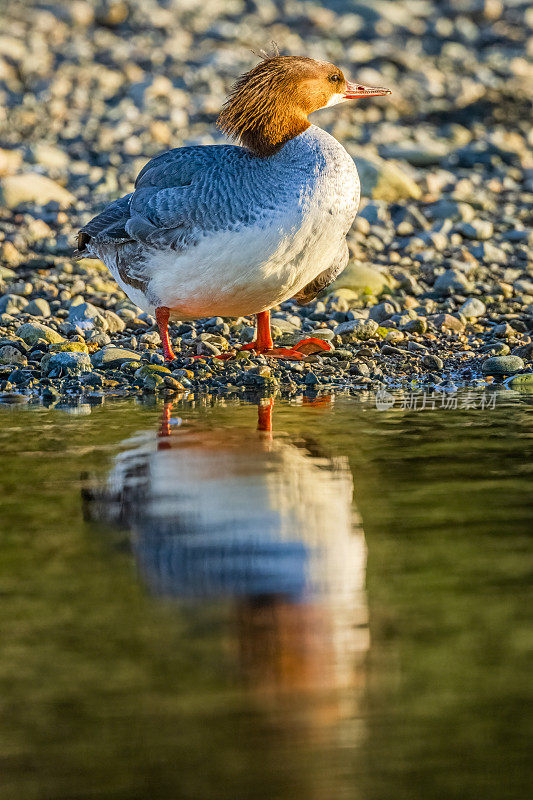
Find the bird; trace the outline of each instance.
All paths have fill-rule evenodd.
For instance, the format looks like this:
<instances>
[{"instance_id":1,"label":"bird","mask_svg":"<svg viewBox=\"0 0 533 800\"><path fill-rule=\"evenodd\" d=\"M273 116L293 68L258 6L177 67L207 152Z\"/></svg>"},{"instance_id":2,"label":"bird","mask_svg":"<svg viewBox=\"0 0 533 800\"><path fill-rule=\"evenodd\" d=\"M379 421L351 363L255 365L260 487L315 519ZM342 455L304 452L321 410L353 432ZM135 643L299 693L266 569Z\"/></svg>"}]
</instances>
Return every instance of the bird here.
<instances>
[{"instance_id":1,"label":"bird","mask_svg":"<svg viewBox=\"0 0 533 800\"><path fill-rule=\"evenodd\" d=\"M262 54L260 62L235 82L217 120L218 128L239 144L193 145L168 150L154 157L141 169L132 192L112 202L78 232L77 257L97 257L104 263L127 296L138 306L156 318L166 362L175 358L168 332L169 319L185 321L210 317L257 316L255 340L242 347L267 356L298 360L311 352L331 349L331 344L312 336L291 347L274 347L270 322L270 309L291 298L302 304L310 302L337 277L349 261L346 236L356 216L360 198L360 184L354 160L334 137L308 120L310 113L354 99L391 94L389 89L349 82L339 66L307 57L279 55L277 51Z\"/></svg>"}]
</instances>

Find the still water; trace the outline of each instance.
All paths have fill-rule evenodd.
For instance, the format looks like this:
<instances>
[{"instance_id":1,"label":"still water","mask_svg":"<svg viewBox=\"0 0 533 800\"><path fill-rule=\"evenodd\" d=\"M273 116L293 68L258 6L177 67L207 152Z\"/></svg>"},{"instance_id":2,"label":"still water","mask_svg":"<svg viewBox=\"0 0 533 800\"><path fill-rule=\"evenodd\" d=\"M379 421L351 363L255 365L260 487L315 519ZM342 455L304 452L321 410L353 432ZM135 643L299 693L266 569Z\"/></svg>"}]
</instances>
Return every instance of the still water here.
<instances>
[{"instance_id":1,"label":"still water","mask_svg":"<svg viewBox=\"0 0 533 800\"><path fill-rule=\"evenodd\" d=\"M526 397L501 391L493 408L466 402L454 407L377 409L374 400L337 399L298 404L196 404L184 401L165 406L117 402L90 409L0 408L1 473L0 600L0 795L11 800L145 800L413 800L496 800L531 796L526 706L529 694L531 532L531 406Z\"/></svg>"}]
</instances>

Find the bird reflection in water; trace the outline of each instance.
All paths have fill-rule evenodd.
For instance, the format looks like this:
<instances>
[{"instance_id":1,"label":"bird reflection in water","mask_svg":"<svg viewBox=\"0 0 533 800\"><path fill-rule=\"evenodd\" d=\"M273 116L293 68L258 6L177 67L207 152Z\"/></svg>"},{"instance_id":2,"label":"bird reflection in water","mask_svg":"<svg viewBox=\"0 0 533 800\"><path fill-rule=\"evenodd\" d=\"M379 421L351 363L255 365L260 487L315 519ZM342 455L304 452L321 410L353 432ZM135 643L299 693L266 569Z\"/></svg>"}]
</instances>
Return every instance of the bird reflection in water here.
<instances>
[{"instance_id":1,"label":"bird reflection in water","mask_svg":"<svg viewBox=\"0 0 533 800\"><path fill-rule=\"evenodd\" d=\"M89 515L125 525L131 530L132 548L141 574L153 593L179 598L229 600L233 611L235 651L244 682L269 708L297 701L300 722L312 728L315 738L319 730L352 715L364 674L364 660L369 645L365 588L366 547L361 521L352 504L353 479L346 458L325 456L316 443L272 433L273 400L259 403L257 431L242 427L199 428L172 418L172 403L165 406L157 437L145 431L126 442L127 449L117 457L104 491L96 492L87 506Z\"/></svg>"}]
</instances>

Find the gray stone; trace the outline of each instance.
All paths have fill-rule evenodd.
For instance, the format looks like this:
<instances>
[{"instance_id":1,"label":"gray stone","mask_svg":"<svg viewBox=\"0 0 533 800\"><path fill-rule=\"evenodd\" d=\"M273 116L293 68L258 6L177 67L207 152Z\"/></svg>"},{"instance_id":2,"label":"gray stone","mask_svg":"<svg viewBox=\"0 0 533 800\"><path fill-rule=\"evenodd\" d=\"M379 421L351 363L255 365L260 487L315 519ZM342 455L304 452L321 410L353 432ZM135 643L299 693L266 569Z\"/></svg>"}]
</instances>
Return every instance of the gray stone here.
<instances>
[{"instance_id":1,"label":"gray stone","mask_svg":"<svg viewBox=\"0 0 533 800\"><path fill-rule=\"evenodd\" d=\"M100 366L103 368L113 368L118 367L127 362L138 362L140 357L138 353L126 349L121 347L109 346L104 349L99 351L93 355L92 362L95 367Z\"/></svg>"},{"instance_id":2,"label":"gray stone","mask_svg":"<svg viewBox=\"0 0 533 800\"><path fill-rule=\"evenodd\" d=\"M354 340L363 340L372 338L375 334L379 326L377 322L373 320L352 320L339 324L334 330L335 335L339 335L344 339L349 341Z\"/></svg>"},{"instance_id":3,"label":"gray stone","mask_svg":"<svg viewBox=\"0 0 533 800\"><path fill-rule=\"evenodd\" d=\"M524 345L515 348L512 354L520 357L525 360L530 361L533 359L533 342L529 342Z\"/></svg>"},{"instance_id":4,"label":"gray stone","mask_svg":"<svg viewBox=\"0 0 533 800\"><path fill-rule=\"evenodd\" d=\"M493 234L493 224L489 221L479 219L475 219L468 223L463 223L457 227L457 231L466 238L474 240L486 240L491 238Z\"/></svg>"},{"instance_id":5,"label":"gray stone","mask_svg":"<svg viewBox=\"0 0 533 800\"><path fill-rule=\"evenodd\" d=\"M505 338L514 337L516 333L515 329L507 322L503 322L500 324L495 326L492 330L492 334L497 337L501 338Z\"/></svg>"},{"instance_id":6,"label":"gray stone","mask_svg":"<svg viewBox=\"0 0 533 800\"><path fill-rule=\"evenodd\" d=\"M401 330L410 333L417 333L422 334L426 333L428 326L427 319L424 317L417 317L419 318L409 320L401 325Z\"/></svg>"},{"instance_id":7,"label":"gray stone","mask_svg":"<svg viewBox=\"0 0 533 800\"><path fill-rule=\"evenodd\" d=\"M107 325L107 331L110 333L114 333L121 332L125 329L126 325L124 320L114 312L111 310L104 310L100 312L104 318Z\"/></svg>"},{"instance_id":8,"label":"gray stone","mask_svg":"<svg viewBox=\"0 0 533 800\"><path fill-rule=\"evenodd\" d=\"M330 293L337 294L337 290L344 288L352 290L358 294L367 293L377 296L387 287L391 285L391 280L390 276L379 270L357 261L351 261L335 282L330 289Z\"/></svg>"},{"instance_id":9,"label":"gray stone","mask_svg":"<svg viewBox=\"0 0 533 800\"><path fill-rule=\"evenodd\" d=\"M468 222L475 217L475 213L472 207L467 204L444 198L439 200L426 206L425 211L426 216L431 220L436 220L449 219L455 221L462 220Z\"/></svg>"},{"instance_id":10,"label":"gray stone","mask_svg":"<svg viewBox=\"0 0 533 800\"><path fill-rule=\"evenodd\" d=\"M301 326L301 322L299 318L297 323L292 319L288 319L284 317L272 316L272 324L276 327L283 333L294 333L300 330Z\"/></svg>"},{"instance_id":11,"label":"gray stone","mask_svg":"<svg viewBox=\"0 0 533 800\"><path fill-rule=\"evenodd\" d=\"M521 279L513 282L513 289L516 294L533 295L533 281L526 279Z\"/></svg>"},{"instance_id":12,"label":"gray stone","mask_svg":"<svg viewBox=\"0 0 533 800\"><path fill-rule=\"evenodd\" d=\"M88 372L92 370L92 366L90 358L88 354L81 352L71 352L67 351L53 354L43 358L45 375L49 375L56 371L61 375L76 375L83 372Z\"/></svg>"},{"instance_id":13,"label":"gray stone","mask_svg":"<svg viewBox=\"0 0 533 800\"><path fill-rule=\"evenodd\" d=\"M21 352L19 348L9 345L0 346L0 364L10 364L27 365L27 357Z\"/></svg>"},{"instance_id":14,"label":"gray stone","mask_svg":"<svg viewBox=\"0 0 533 800\"><path fill-rule=\"evenodd\" d=\"M370 309L369 318L370 319L380 323L385 320L392 316L395 312L394 306L390 303L384 302L374 306Z\"/></svg>"},{"instance_id":15,"label":"gray stone","mask_svg":"<svg viewBox=\"0 0 533 800\"><path fill-rule=\"evenodd\" d=\"M95 327L105 331L107 328L107 322L99 309L90 303L86 302L82 302L75 305L70 305L68 318L69 322L80 327L83 330L89 330Z\"/></svg>"},{"instance_id":16,"label":"gray stone","mask_svg":"<svg viewBox=\"0 0 533 800\"><path fill-rule=\"evenodd\" d=\"M85 341L98 346L96 347L102 348L111 343L111 338L107 333L103 332L98 329L94 329L83 333Z\"/></svg>"},{"instance_id":17,"label":"gray stone","mask_svg":"<svg viewBox=\"0 0 533 800\"><path fill-rule=\"evenodd\" d=\"M474 319L483 316L486 312L486 306L482 301L476 298L468 298L463 304L458 311L468 319Z\"/></svg>"},{"instance_id":18,"label":"gray stone","mask_svg":"<svg viewBox=\"0 0 533 800\"><path fill-rule=\"evenodd\" d=\"M433 287L436 292L443 296L449 295L455 292L468 292L473 288L465 276L457 270L449 269L437 278Z\"/></svg>"},{"instance_id":19,"label":"gray stone","mask_svg":"<svg viewBox=\"0 0 533 800\"><path fill-rule=\"evenodd\" d=\"M33 323L26 323L19 327L15 333L28 344L35 344L40 338L50 344L57 344L64 341L64 337L51 328L43 324L35 322Z\"/></svg>"},{"instance_id":20,"label":"gray stone","mask_svg":"<svg viewBox=\"0 0 533 800\"><path fill-rule=\"evenodd\" d=\"M25 309L25 312L33 316L38 316L47 318L51 316L50 306L47 300L42 298L37 298L29 303Z\"/></svg>"},{"instance_id":21,"label":"gray stone","mask_svg":"<svg viewBox=\"0 0 533 800\"><path fill-rule=\"evenodd\" d=\"M331 341L335 335L334 331L329 328L319 328L311 331L309 335L313 337L321 339L327 341Z\"/></svg>"},{"instance_id":22,"label":"gray stone","mask_svg":"<svg viewBox=\"0 0 533 800\"><path fill-rule=\"evenodd\" d=\"M393 202L403 199L419 199L422 193L420 188L414 180L397 166L377 157L372 159L357 156L354 160L359 174L362 194L375 200L382 200L388 202Z\"/></svg>"},{"instance_id":23,"label":"gray stone","mask_svg":"<svg viewBox=\"0 0 533 800\"><path fill-rule=\"evenodd\" d=\"M36 173L27 173L19 175L13 175L2 178L0 182L0 201L8 208L12 209L24 202L31 202L40 205L44 205L51 201L57 201L63 208L71 205L75 198L72 194L54 181L47 177Z\"/></svg>"},{"instance_id":24,"label":"gray stone","mask_svg":"<svg viewBox=\"0 0 533 800\"><path fill-rule=\"evenodd\" d=\"M360 219L365 219L369 224L369 226L375 226L387 221L389 218L386 205L378 201L367 203L365 207L359 212L358 217ZM367 229L366 233L370 232ZM363 227L363 232L365 232Z\"/></svg>"},{"instance_id":25,"label":"gray stone","mask_svg":"<svg viewBox=\"0 0 533 800\"><path fill-rule=\"evenodd\" d=\"M397 347L393 346L389 344L384 344L381 350L381 354L384 355L405 356L407 352Z\"/></svg>"},{"instance_id":26,"label":"gray stone","mask_svg":"<svg viewBox=\"0 0 533 800\"><path fill-rule=\"evenodd\" d=\"M408 147L393 145L385 145L379 148L380 155L384 158L388 159L403 160L417 167L425 167L438 165L448 153L448 148L444 145L437 143L432 143L431 147L416 146Z\"/></svg>"},{"instance_id":27,"label":"gray stone","mask_svg":"<svg viewBox=\"0 0 533 800\"><path fill-rule=\"evenodd\" d=\"M475 258L482 261L487 264L496 263L494 264L505 265L508 261L508 254L501 248L496 246L488 241L486 241L476 245L469 245L468 249Z\"/></svg>"},{"instance_id":28,"label":"gray stone","mask_svg":"<svg viewBox=\"0 0 533 800\"><path fill-rule=\"evenodd\" d=\"M510 349L508 345L502 342L496 342L482 347L481 350L482 353L488 353L495 356L502 356L510 354ZM522 353L515 353L521 357Z\"/></svg>"},{"instance_id":29,"label":"gray stone","mask_svg":"<svg viewBox=\"0 0 533 800\"><path fill-rule=\"evenodd\" d=\"M464 331L465 325L460 319L452 315L444 313L429 316L428 319L436 328L456 332L460 332Z\"/></svg>"},{"instance_id":30,"label":"gray stone","mask_svg":"<svg viewBox=\"0 0 533 800\"><path fill-rule=\"evenodd\" d=\"M48 169L55 170L63 170L69 167L70 160L67 152L46 142L42 141L31 146L31 155L34 162Z\"/></svg>"},{"instance_id":31,"label":"gray stone","mask_svg":"<svg viewBox=\"0 0 533 800\"><path fill-rule=\"evenodd\" d=\"M482 367L482 371L484 375L494 375L498 376L507 375L512 375L524 368L524 361L518 356L509 355L507 356L498 356L490 358L483 362Z\"/></svg>"},{"instance_id":32,"label":"gray stone","mask_svg":"<svg viewBox=\"0 0 533 800\"><path fill-rule=\"evenodd\" d=\"M21 310L27 306L28 302L26 298L16 294L9 293L0 297L0 313L5 313L15 315Z\"/></svg>"}]
</instances>

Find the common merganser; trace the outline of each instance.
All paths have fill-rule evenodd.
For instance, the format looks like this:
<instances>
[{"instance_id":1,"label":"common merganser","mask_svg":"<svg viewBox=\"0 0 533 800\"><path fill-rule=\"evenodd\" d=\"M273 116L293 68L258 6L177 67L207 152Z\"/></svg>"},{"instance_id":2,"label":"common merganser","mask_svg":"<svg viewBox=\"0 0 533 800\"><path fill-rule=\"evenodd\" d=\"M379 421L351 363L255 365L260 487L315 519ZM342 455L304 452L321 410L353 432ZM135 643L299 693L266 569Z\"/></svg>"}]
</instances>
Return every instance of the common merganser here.
<instances>
[{"instance_id":1,"label":"common merganser","mask_svg":"<svg viewBox=\"0 0 533 800\"><path fill-rule=\"evenodd\" d=\"M273 348L269 309L291 298L305 304L334 280L349 261L346 237L358 210L361 187L354 161L336 139L307 120L310 113L351 99L390 94L390 89L368 87L348 82L339 67L307 57L268 55L235 83L218 119L218 127L243 145L186 146L161 153L146 164L137 177L133 192L113 202L78 232L78 253L101 259L129 298L144 310L156 316L166 360L175 359L168 333L169 317L187 320L214 316L233 317L257 314L257 338L246 347L270 356L299 359L311 351L330 350L330 344L316 338L303 339L293 348Z\"/></svg>"}]
</instances>

